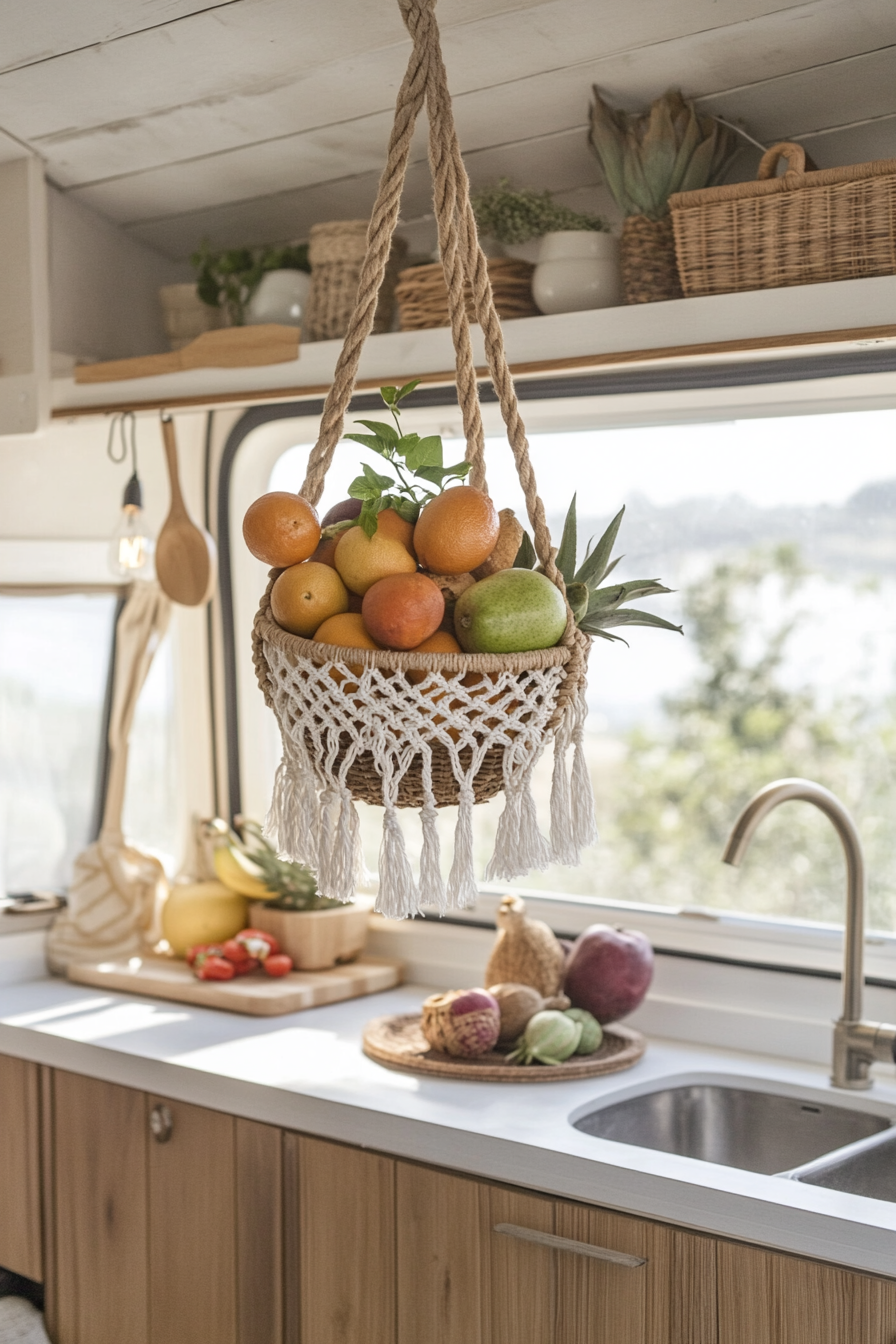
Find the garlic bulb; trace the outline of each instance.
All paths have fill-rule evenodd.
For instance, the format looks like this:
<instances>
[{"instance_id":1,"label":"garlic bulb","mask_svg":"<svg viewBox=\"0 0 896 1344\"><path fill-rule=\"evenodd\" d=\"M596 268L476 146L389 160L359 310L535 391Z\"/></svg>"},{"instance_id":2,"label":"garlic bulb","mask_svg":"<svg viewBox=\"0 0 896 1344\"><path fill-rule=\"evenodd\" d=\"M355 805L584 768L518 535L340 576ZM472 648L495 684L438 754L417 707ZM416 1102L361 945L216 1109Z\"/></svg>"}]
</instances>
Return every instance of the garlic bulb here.
<instances>
[{"instance_id":1,"label":"garlic bulb","mask_svg":"<svg viewBox=\"0 0 896 1344\"><path fill-rule=\"evenodd\" d=\"M498 935L486 969L485 984L511 983L529 985L545 996L552 996L561 992L565 963L565 955L559 942L547 924L525 916L525 904L519 896L507 895L502 899L497 916Z\"/></svg>"}]
</instances>

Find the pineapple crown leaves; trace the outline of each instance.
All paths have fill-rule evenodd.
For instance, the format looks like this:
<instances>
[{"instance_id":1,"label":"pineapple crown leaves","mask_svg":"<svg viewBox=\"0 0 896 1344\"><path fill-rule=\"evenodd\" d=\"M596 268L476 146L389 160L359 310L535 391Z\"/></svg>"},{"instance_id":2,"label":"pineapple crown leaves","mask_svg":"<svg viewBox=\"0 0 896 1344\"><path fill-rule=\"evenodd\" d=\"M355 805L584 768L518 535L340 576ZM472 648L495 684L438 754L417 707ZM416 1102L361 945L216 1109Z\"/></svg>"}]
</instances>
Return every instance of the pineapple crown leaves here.
<instances>
[{"instance_id":1,"label":"pineapple crown leaves","mask_svg":"<svg viewBox=\"0 0 896 1344\"><path fill-rule=\"evenodd\" d=\"M577 498L574 494L565 519L560 545L556 553L555 562L566 583L567 598L578 626L583 632L609 640L627 643L622 637L607 633L610 627L639 625L683 633L682 628L656 615L623 605L633 598L667 594L672 591L656 579L636 580L600 587L616 567L622 557L611 558L625 509L621 508L593 548L589 542L583 562L577 568ZM514 564L516 568L534 568L538 561L529 535L525 533Z\"/></svg>"},{"instance_id":2,"label":"pineapple crown leaves","mask_svg":"<svg viewBox=\"0 0 896 1344\"><path fill-rule=\"evenodd\" d=\"M249 873L258 878L275 894L263 904L276 908L291 910L319 910L336 906L340 903L318 895L314 874L302 864L280 858L256 822L238 816L234 819L237 830L218 817L205 825L207 832L215 844L225 844L242 859Z\"/></svg>"},{"instance_id":3,"label":"pineapple crown leaves","mask_svg":"<svg viewBox=\"0 0 896 1344\"><path fill-rule=\"evenodd\" d=\"M595 86L590 115L589 142L601 164L607 185L624 215L644 215L656 221L667 213L669 195L714 185L722 179L739 145L734 131L712 117L699 114L692 102L673 89L654 101L646 114L631 114L607 106Z\"/></svg>"},{"instance_id":4,"label":"pineapple crown leaves","mask_svg":"<svg viewBox=\"0 0 896 1344\"><path fill-rule=\"evenodd\" d=\"M414 433L403 434L400 422L400 403L418 387L419 378L400 387L388 386L380 388L380 394L395 423L367 420L355 421L371 432L367 434L351 433L344 436L383 457L395 472L394 476L374 471L369 465L363 463L362 474L350 482L349 497L363 501L358 523L371 538L376 531L378 514L386 509L392 509L407 522L416 523L421 507L441 492L449 480L464 480L471 466L466 461L447 467L443 465L443 447L441 437L436 435L422 437Z\"/></svg>"}]
</instances>

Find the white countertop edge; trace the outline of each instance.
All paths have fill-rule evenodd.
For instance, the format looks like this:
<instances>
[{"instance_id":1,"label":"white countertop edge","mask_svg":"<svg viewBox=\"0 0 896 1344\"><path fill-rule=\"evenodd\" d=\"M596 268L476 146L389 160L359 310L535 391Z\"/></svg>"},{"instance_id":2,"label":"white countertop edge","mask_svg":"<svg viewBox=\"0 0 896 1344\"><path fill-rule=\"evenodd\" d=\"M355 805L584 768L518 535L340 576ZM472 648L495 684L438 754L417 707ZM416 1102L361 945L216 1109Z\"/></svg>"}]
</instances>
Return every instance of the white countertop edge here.
<instances>
[{"instance_id":1,"label":"white countertop edge","mask_svg":"<svg viewBox=\"0 0 896 1344\"><path fill-rule=\"evenodd\" d=\"M568 1151L552 1148L544 1137L538 1144L388 1111L383 1096L371 1097L370 1107L300 1091L298 1087L252 1082L206 1068L78 1040L32 1027L0 1023L0 1052L42 1064L253 1120L557 1196L590 1203L875 1274L896 1277L896 1205L593 1139L568 1126L566 1116L588 1098L585 1083L528 1085L522 1094L533 1102L555 1096L560 1113L557 1139ZM804 1068L756 1058L741 1075L736 1058L708 1055L700 1072L782 1080L792 1075L792 1086L821 1084ZM238 1038L242 1019L206 1010L189 1010L220 1021L226 1042ZM631 1089L632 1076L625 1074L592 1080L598 1091ZM354 1001L361 1021L377 1012L376 1000ZM489 1085L440 1083L457 1108L458 1090ZM894 1088L882 1088L875 1107L894 1109ZM102 996L113 1003L151 1002L155 1007L179 1007L117 995ZM303 1014L272 1021L293 1026L310 1017ZM311 1010L318 1025L328 1009ZM675 1176L657 1171L658 1165L674 1169ZM176 1022L165 1029L176 1035Z\"/></svg>"}]
</instances>

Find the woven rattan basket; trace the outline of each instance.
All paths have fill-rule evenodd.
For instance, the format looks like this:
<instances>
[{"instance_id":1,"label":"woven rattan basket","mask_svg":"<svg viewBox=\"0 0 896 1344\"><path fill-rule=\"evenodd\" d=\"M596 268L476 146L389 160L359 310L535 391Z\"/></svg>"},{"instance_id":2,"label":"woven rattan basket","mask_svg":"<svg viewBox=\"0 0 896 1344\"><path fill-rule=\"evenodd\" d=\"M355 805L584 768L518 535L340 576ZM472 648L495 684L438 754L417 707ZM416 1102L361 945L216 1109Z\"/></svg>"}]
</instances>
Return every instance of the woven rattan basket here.
<instances>
[{"instance_id":1,"label":"woven rattan basket","mask_svg":"<svg viewBox=\"0 0 896 1344\"><path fill-rule=\"evenodd\" d=\"M578 630L567 602L567 626L557 647L512 655L396 652L337 647L293 636L277 625L270 612L270 584L256 616L253 639L258 682L279 723L283 745L267 827L283 853L314 868L322 895L351 901L360 873L360 827L355 800L384 806L377 909L388 917L405 917L428 905L443 911L468 907L478 896L473 852L472 807L503 791L505 802L485 878L503 881L555 862L577 864L581 848L596 840L591 784L584 756L585 668L590 640ZM300 494L316 506L343 427L365 338L370 332L389 255L416 117L426 100L444 292L456 355L458 393L473 487L486 492L483 428L470 332L474 318L482 328L486 357L526 501L536 552L546 575L566 596L537 489L483 253L479 247L466 173L458 147L432 0L398 0L414 43L407 74L399 94L388 157L369 228L354 308ZM554 745L550 840L540 833L531 783L535 765L549 741ZM440 874L437 810L448 805L458 806L453 864L446 884ZM422 839L419 880L412 874L397 809L420 808Z\"/></svg>"},{"instance_id":2,"label":"woven rattan basket","mask_svg":"<svg viewBox=\"0 0 896 1344\"><path fill-rule=\"evenodd\" d=\"M679 274L686 297L896 274L896 160L881 160L842 168L805 172L805 153L799 145L784 142L769 149L761 160L757 181L671 195L670 202ZM783 177L773 176L782 156L789 166Z\"/></svg>"},{"instance_id":3,"label":"woven rattan basket","mask_svg":"<svg viewBox=\"0 0 896 1344\"><path fill-rule=\"evenodd\" d=\"M314 225L310 231L309 258L312 269L312 280L308 303L302 324L302 339L304 343L343 338L346 334L355 307L362 264L366 253L368 220L346 220ZM407 253L406 240L394 238L378 301L372 331L376 333L390 330L394 313L394 293L398 272Z\"/></svg>"},{"instance_id":4,"label":"woven rattan basket","mask_svg":"<svg viewBox=\"0 0 896 1344\"><path fill-rule=\"evenodd\" d=\"M399 308L401 331L450 326L448 293L441 263L408 268L400 273L394 295ZM536 315L539 311L532 296L532 277L535 267L528 262L506 258L488 258L488 273L496 311L501 319L521 318ZM465 289L466 310L469 321L476 321L472 292L467 285Z\"/></svg>"}]
</instances>

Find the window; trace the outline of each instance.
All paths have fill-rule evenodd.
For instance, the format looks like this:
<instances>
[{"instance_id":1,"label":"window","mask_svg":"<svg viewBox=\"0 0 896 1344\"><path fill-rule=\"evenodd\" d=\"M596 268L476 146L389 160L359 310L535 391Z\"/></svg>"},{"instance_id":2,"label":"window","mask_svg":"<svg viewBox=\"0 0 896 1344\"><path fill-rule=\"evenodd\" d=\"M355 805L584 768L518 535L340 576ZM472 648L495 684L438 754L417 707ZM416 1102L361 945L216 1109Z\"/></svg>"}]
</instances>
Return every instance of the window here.
<instances>
[{"instance_id":1,"label":"window","mask_svg":"<svg viewBox=\"0 0 896 1344\"><path fill-rule=\"evenodd\" d=\"M90 839L95 825L97 778L100 769L105 699L116 607L114 594L0 596L0 894L64 888L69 879L72 860Z\"/></svg>"},{"instance_id":2,"label":"window","mask_svg":"<svg viewBox=\"0 0 896 1344\"><path fill-rule=\"evenodd\" d=\"M832 788L854 813L867 848L870 925L896 929L896 411L873 410L701 423L531 433L533 462L555 538L573 492L578 495L580 549L626 504L619 544L621 578L659 577L677 593L638 604L685 625L685 637L647 629L623 631L631 646L596 643L590 659L588 749L602 839L578 869L556 868L521 879L518 886L674 907L708 907L813 921L842 920L843 863L833 829L813 808L791 805L765 822L741 871L720 864L723 842L740 807L757 787L780 775L803 774ZM497 503L525 513L505 440L489 441L488 484ZM289 447L282 424L268 488L299 488L313 428ZM365 451L342 443L320 508L341 498ZM502 801L476 809L477 849L484 864ZM363 821L368 864L376 866L380 820L377 812ZM451 410L434 411L424 432L450 434ZM550 761L544 760L537 783L546 820ZM453 817L443 818L443 859L450 864ZM267 778L276 757L275 729L268 715ZM412 850L417 822L410 817L406 829Z\"/></svg>"},{"instance_id":3,"label":"window","mask_svg":"<svg viewBox=\"0 0 896 1344\"><path fill-rule=\"evenodd\" d=\"M73 858L95 837L100 817L106 702L118 599L114 592L54 594L35 593L0 596L0 895L40 890L64 890L70 879ZM170 640L161 644L139 701L131 734L124 830L139 846L153 852L173 871L177 829L173 734L173 676Z\"/></svg>"}]
</instances>

